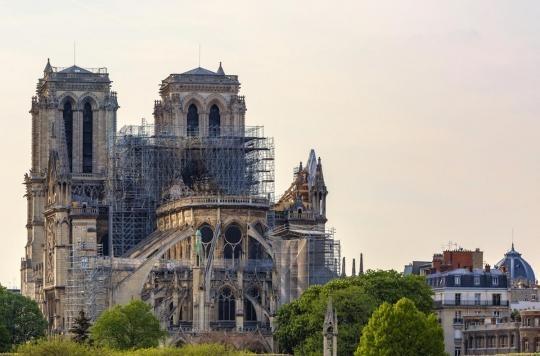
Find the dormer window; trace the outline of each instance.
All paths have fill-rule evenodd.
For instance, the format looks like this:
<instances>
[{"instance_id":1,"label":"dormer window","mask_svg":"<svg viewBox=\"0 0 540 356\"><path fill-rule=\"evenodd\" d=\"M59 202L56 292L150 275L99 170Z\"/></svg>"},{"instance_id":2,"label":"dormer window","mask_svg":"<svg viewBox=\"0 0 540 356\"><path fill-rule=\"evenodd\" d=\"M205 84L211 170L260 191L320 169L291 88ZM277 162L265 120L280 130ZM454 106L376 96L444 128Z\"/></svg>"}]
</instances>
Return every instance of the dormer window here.
<instances>
[{"instance_id":1,"label":"dormer window","mask_svg":"<svg viewBox=\"0 0 540 356\"><path fill-rule=\"evenodd\" d=\"M454 276L454 284L457 286L461 285L461 276Z\"/></svg>"},{"instance_id":2,"label":"dormer window","mask_svg":"<svg viewBox=\"0 0 540 356\"><path fill-rule=\"evenodd\" d=\"M479 286L480 284L480 276L474 276L474 284L475 286Z\"/></svg>"},{"instance_id":3,"label":"dormer window","mask_svg":"<svg viewBox=\"0 0 540 356\"><path fill-rule=\"evenodd\" d=\"M492 277L492 284L493 286L497 286L499 285L499 281L498 277Z\"/></svg>"}]
</instances>

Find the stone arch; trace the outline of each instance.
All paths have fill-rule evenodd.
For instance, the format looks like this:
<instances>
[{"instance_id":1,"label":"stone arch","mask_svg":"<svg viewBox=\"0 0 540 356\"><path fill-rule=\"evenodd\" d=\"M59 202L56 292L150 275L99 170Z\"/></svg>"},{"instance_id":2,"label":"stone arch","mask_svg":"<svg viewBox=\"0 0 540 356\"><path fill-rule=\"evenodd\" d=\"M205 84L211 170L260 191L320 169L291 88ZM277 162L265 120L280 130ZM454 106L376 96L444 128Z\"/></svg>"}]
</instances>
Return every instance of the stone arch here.
<instances>
[{"instance_id":1,"label":"stone arch","mask_svg":"<svg viewBox=\"0 0 540 356\"><path fill-rule=\"evenodd\" d=\"M87 102L91 105L93 111L95 111L99 110L99 100L96 95L90 92L86 92L79 97L78 106L79 110L83 110L84 106Z\"/></svg>"},{"instance_id":2,"label":"stone arch","mask_svg":"<svg viewBox=\"0 0 540 356\"><path fill-rule=\"evenodd\" d=\"M226 283L217 290L217 303L218 301L217 320L220 321L236 321L236 308L238 300L239 299L235 290L230 284Z\"/></svg>"},{"instance_id":3,"label":"stone arch","mask_svg":"<svg viewBox=\"0 0 540 356\"><path fill-rule=\"evenodd\" d=\"M228 113L228 107L226 99L221 95L219 94L214 93L205 98L205 109L208 113L212 105L216 105L219 109L222 114L224 114Z\"/></svg>"},{"instance_id":4,"label":"stone arch","mask_svg":"<svg viewBox=\"0 0 540 356\"><path fill-rule=\"evenodd\" d=\"M256 221L256 222L248 224L247 235L248 236L257 240L264 248L272 260L274 260L274 256L273 252L272 247L269 243L264 237L264 235L261 235L257 230L255 226L258 223L260 223L260 221Z\"/></svg>"},{"instance_id":5,"label":"stone arch","mask_svg":"<svg viewBox=\"0 0 540 356\"><path fill-rule=\"evenodd\" d=\"M234 222L236 221L232 221L223 226L222 232L223 230L223 259L232 259L236 260L240 259L243 253L244 248L243 247L244 242L247 235L245 230L240 223ZM236 231L232 230L234 229L239 229Z\"/></svg>"},{"instance_id":6,"label":"stone arch","mask_svg":"<svg viewBox=\"0 0 540 356\"><path fill-rule=\"evenodd\" d=\"M76 95L72 92L65 92L59 96L58 99L58 110L59 110L63 111L65 102L69 100L72 104L74 109L76 108L78 100L77 99L77 95Z\"/></svg>"},{"instance_id":7,"label":"stone arch","mask_svg":"<svg viewBox=\"0 0 540 356\"><path fill-rule=\"evenodd\" d=\"M193 104L196 106L199 112L199 115L205 112L206 110L205 102L205 98L201 95L197 93L193 92L186 95L183 99L183 108L186 115L187 111L190 105Z\"/></svg>"},{"instance_id":8,"label":"stone arch","mask_svg":"<svg viewBox=\"0 0 540 356\"><path fill-rule=\"evenodd\" d=\"M118 282L113 289L113 302L116 304L123 304L127 303L132 299L140 299L141 292L147 279L155 264L171 247L180 242L190 238L194 234L194 230L191 227L184 230L177 230L169 234L165 234L164 238L155 242L160 244L158 244L155 249L150 249L145 255L141 257L142 263L132 271L133 272Z\"/></svg>"}]
</instances>

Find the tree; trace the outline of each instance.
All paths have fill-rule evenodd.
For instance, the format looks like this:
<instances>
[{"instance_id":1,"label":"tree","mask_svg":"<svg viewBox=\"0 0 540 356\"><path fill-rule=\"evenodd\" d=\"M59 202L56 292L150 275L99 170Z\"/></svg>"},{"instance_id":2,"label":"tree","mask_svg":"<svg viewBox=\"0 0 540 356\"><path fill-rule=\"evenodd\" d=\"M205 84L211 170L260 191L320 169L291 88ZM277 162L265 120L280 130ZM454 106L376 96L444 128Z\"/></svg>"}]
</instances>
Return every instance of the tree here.
<instances>
[{"instance_id":1,"label":"tree","mask_svg":"<svg viewBox=\"0 0 540 356\"><path fill-rule=\"evenodd\" d=\"M417 309L414 303L409 298L403 298L394 304L384 303L375 311L362 331L361 341L354 356L414 356L418 355L431 356L445 356L444 348L443 331L434 314L431 313L427 315Z\"/></svg>"},{"instance_id":2,"label":"tree","mask_svg":"<svg viewBox=\"0 0 540 356\"><path fill-rule=\"evenodd\" d=\"M277 314L277 323L276 338L283 352L299 354L322 353L322 328L328 297L332 296L338 319L338 354L343 355L350 355L354 353L359 342L362 328L367 322L373 311L384 302L395 303L402 297L406 297L414 301L420 310L427 312L432 311L432 291L426 283L424 277L416 276L405 276L395 271L370 271L360 276L335 279L322 286L312 286L305 291L300 298L281 307Z\"/></svg>"},{"instance_id":3,"label":"tree","mask_svg":"<svg viewBox=\"0 0 540 356\"><path fill-rule=\"evenodd\" d=\"M0 320L0 353L10 351L11 347L11 344L10 335L5 325Z\"/></svg>"},{"instance_id":4,"label":"tree","mask_svg":"<svg viewBox=\"0 0 540 356\"><path fill-rule=\"evenodd\" d=\"M84 311L80 309L79 316L74 319L73 327L69 331L74 335L72 339L76 342L83 343L87 341L89 336L89 329L91 325L90 319L86 317Z\"/></svg>"},{"instance_id":5,"label":"tree","mask_svg":"<svg viewBox=\"0 0 540 356\"><path fill-rule=\"evenodd\" d=\"M42 314L36 302L19 294L13 293L9 291L0 285L0 323L3 323L4 332L0 326L0 339L9 339L4 348L10 349L13 346L45 335L47 323Z\"/></svg>"},{"instance_id":6,"label":"tree","mask_svg":"<svg viewBox=\"0 0 540 356\"><path fill-rule=\"evenodd\" d=\"M107 346L118 349L132 349L154 347L158 345L160 340L165 336L165 332L161 330L158 319L152 314L150 306L141 301L133 301L123 306L118 305L109 310L104 312L90 329L91 335L91 339L99 345Z\"/></svg>"}]
</instances>

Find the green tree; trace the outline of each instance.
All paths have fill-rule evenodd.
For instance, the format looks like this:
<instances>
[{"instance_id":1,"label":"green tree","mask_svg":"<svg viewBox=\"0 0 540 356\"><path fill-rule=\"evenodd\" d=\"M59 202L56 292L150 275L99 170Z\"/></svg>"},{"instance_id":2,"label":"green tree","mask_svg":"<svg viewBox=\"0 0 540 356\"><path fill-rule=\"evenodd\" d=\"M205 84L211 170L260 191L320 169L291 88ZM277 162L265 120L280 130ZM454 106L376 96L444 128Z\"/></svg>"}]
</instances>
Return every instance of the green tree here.
<instances>
[{"instance_id":1,"label":"green tree","mask_svg":"<svg viewBox=\"0 0 540 356\"><path fill-rule=\"evenodd\" d=\"M297 354L322 354L322 328L328 297L332 296L338 319L338 354L343 355L350 355L354 353L359 342L362 328L367 322L373 311L384 302L394 303L404 296L412 300L421 311L428 312L432 311L432 292L422 276L405 276L395 271L382 271L369 271L361 276L342 278L333 280L323 286L312 286L305 291L300 298L278 309L276 337L282 351Z\"/></svg>"},{"instance_id":2,"label":"green tree","mask_svg":"<svg viewBox=\"0 0 540 356\"><path fill-rule=\"evenodd\" d=\"M89 336L89 329L91 325L89 317L87 318L83 310L80 309L79 316L74 319L73 327L69 330L73 335L72 339L76 342L83 343L87 341Z\"/></svg>"},{"instance_id":3,"label":"green tree","mask_svg":"<svg viewBox=\"0 0 540 356\"><path fill-rule=\"evenodd\" d=\"M151 313L151 307L142 301L133 301L123 306L118 305L109 310L105 311L98 319L90 329L91 335L91 339L99 345L111 347L117 349L134 349L152 347L157 346L166 333L160 329L159 320Z\"/></svg>"},{"instance_id":4,"label":"green tree","mask_svg":"<svg viewBox=\"0 0 540 356\"><path fill-rule=\"evenodd\" d=\"M0 353L9 351L11 347L11 341L9 332L5 325L0 320Z\"/></svg>"},{"instance_id":5,"label":"green tree","mask_svg":"<svg viewBox=\"0 0 540 356\"><path fill-rule=\"evenodd\" d=\"M9 291L5 288L0 286L0 321L4 325L5 331L0 331L4 336L0 337L6 339L6 330L7 332L8 345L3 347L9 349L14 345L20 344L32 339L44 336L47 324L36 302L19 294L13 293Z\"/></svg>"},{"instance_id":6,"label":"green tree","mask_svg":"<svg viewBox=\"0 0 540 356\"><path fill-rule=\"evenodd\" d=\"M426 314L418 310L415 305L410 299L403 298L394 304L384 303L375 311L362 331L361 341L354 356L414 356L418 355L431 356L445 356L444 348L443 331L434 314Z\"/></svg>"}]
</instances>

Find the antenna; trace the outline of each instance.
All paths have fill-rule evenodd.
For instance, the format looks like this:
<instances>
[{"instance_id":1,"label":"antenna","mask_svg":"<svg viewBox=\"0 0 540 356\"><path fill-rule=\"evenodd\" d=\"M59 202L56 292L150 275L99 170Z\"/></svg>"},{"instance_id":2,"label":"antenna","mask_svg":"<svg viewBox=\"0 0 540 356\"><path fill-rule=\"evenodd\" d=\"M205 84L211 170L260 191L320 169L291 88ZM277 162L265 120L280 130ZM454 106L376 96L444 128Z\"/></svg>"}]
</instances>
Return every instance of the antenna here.
<instances>
[{"instance_id":1,"label":"antenna","mask_svg":"<svg viewBox=\"0 0 540 356\"><path fill-rule=\"evenodd\" d=\"M73 45L73 64L76 65L76 43L74 40Z\"/></svg>"},{"instance_id":2,"label":"antenna","mask_svg":"<svg viewBox=\"0 0 540 356\"><path fill-rule=\"evenodd\" d=\"M200 69L201 63L201 46L199 43L198 48L198 66Z\"/></svg>"},{"instance_id":3,"label":"antenna","mask_svg":"<svg viewBox=\"0 0 540 356\"><path fill-rule=\"evenodd\" d=\"M512 233L511 237L512 243L512 249L514 249L514 229L512 226Z\"/></svg>"}]
</instances>

